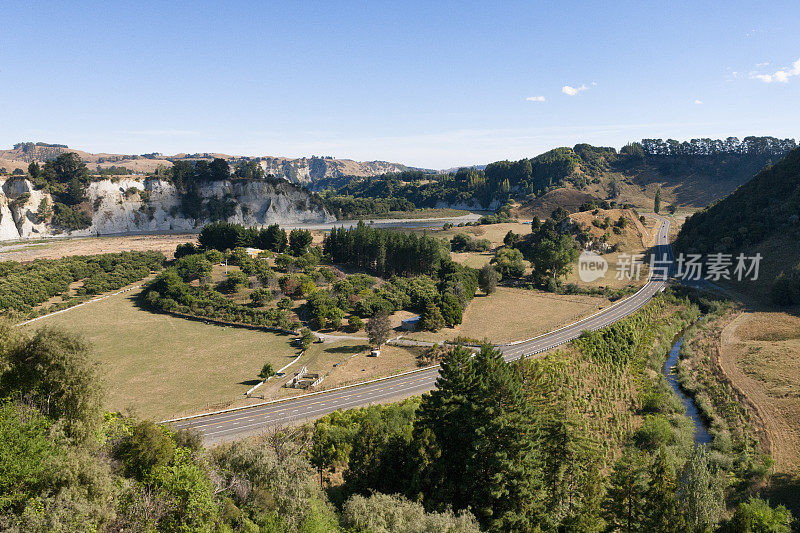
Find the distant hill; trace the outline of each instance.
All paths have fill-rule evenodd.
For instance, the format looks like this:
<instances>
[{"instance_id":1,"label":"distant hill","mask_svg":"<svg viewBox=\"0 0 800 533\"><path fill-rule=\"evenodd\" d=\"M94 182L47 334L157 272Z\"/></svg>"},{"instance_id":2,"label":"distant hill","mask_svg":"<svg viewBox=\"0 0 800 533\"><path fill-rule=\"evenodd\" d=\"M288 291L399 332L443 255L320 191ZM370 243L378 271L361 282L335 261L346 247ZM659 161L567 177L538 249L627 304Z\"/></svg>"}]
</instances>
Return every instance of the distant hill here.
<instances>
[{"instance_id":1,"label":"distant hill","mask_svg":"<svg viewBox=\"0 0 800 533\"><path fill-rule=\"evenodd\" d=\"M675 243L676 250L683 252L712 253L717 252L752 255L760 252L763 257L759 281L739 284L738 289L760 298L770 293L773 302L785 305L800 304L800 251L796 245L800 236L800 148L791 151L783 159L761 171L727 197L707 208L692 215L684 224Z\"/></svg>"},{"instance_id":2,"label":"distant hill","mask_svg":"<svg viewBox=\"0 0 800 533\"><path fill-rule=\"evenodd\" d=\"M748 137L742 140L732 137L723 140L699 139L681 143L673 140L645 139L638 143L632 143L615 154L607 149L578 144L573 150L580 159L575 180L583 191L601 197L652 209L656 191L661 188L662 204L690 208L703 207L729 194L740 185L746 182L765 166L775 162L797 146L794 140L769 137ZM584 175L588 183L581 184L577 177Z\"/></svg>"},{"instance_id":3,"label":"distant hill","mask_svg":"<svg viewBox=\"0 0 800 533\"><path fill-rule=\"evenodd\" d=\"M345 217L350 213L361 212L377 199L390 210L426 207L453 207L467 209L496 209L510 200L520 205L518 213L547 215L557 205L570 209L593 198L651 210L657 190L661 191L662 205L693 209L700 208L729 194L764 167L778 160L796 146L795 140L769 137L747 137L742 140L731 137L723 140L699 139L683 142L648 138L619 149L586 144L557 148L530 158L463 167L453 171L435 171L382 161L357 161L314 156L294 159L274 156L247 157L216 153L177 154L169 156L158 153L135 155L84 152L62 145L43 143L19 143L10 150L0 150L0 173L24 172L30 162L50 160L65 152L75 152L92 172L114 175L134 174L151 175L180 161L208 161L221 157L232 167L244 162L257 163L266 173L324 194L333 212Z\"/></svg>"},{"instance_id":4,"label":"distant hill","mask_svg":"<svg viewBox=\"0 0 800 533\"><path fill-rule=\"evenodd\" d=\"M316 186L315 190L331 188L334 192L328 194L352 199L371 198L407 200L419 207L449 207L494 209L510 200L521 203L520 212L539 213L552 207L554 198L579 205L590 197L652 210L656 191L661 190L662 205L691 208L702 207L730 193L765 166L779 159L796 146L795 140L769 137L748 137L742 140L732 137L724 140L698 139L682 143L674 140L648 139L627 145L618 151L614 148L579 144L571 148L557 148L528 159L494 162L483 167L463 167L454 172L431 173L417 172L389 173L371 177L343 176Z\"/></svg>"},{"instance_id":5,"label":"distant hill","mask_svg":"<svg viewBox=\"0 0 800 533\"><path fill-rule=\"evenodd\" d=\"M25 142L16 144L11 150L0 150L0 169L5 169L6 173L12 173L15 169L26 170L29 163L35 161L40 163L53 159L64 152L73 152L79 155L81 159L91 170L108 169L126 169L133 174L143 174L154 173L159 166L171 167L174 161L187 160L211 160L218 157L227 160L232 166L241 161L258 161L266 173L314 189L317 182L344 176L365 177L390 172L402 172L414 169L403 164L380 161L359 162L348 159L337 159L330 157L289 158L270 156L251 157L214 153L179 154L168 156L158 153L135 155L129 154L91 153L75 149L59 144Z\"/></svg>"}]
</instances>

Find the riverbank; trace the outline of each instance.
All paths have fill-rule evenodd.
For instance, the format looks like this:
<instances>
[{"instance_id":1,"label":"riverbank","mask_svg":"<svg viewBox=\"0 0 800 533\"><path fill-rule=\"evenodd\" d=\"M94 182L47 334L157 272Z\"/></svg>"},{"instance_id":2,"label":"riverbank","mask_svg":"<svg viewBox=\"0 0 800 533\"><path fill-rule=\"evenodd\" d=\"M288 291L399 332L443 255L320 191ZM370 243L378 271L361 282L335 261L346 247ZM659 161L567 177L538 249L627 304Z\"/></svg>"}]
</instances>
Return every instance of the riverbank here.
<instances>
[{"instance_id":1,"label":"riverbank","mask_svg":"<svg viewBox=\"0 0 800 533\"><path fill-rule=\"evenodd\" d=\"M674 343L663 366L662 373L666 379L670 387L680 400L686 410L686 416L691 419L694 424L695 429L694 434L694 440L696 445L706 445L711 443L712 438L704 421L699 409L692 398L685 394L679 382L677 365L678 367L679 356L684 340L682 332L679 337Z\"/></svg>"}]
</instances>

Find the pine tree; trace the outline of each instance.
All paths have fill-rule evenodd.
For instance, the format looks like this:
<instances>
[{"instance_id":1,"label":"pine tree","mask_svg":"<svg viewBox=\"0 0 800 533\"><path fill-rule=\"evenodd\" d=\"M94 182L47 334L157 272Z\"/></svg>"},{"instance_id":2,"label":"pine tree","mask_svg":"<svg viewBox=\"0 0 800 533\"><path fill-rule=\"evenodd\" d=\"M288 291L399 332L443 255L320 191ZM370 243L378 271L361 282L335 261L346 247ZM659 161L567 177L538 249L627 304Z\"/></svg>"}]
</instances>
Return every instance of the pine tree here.
<instances>
[{"instance_id":1,"label":"pine tree","mask_svg":"<svg viewBox=\"0 0 800 533\"><path fill-rule=\"evenodd\" d=\"M640 452L634 449L626 449L622 456L615 464L610 477L610 483L607 496L606 509L609 525L612 529L625 532L632 532L641 530L645 522L645 496L647 489L647 477L645 459Z\"/></svg>"},{"instance_id":2,"label":"pine tree","mask_svg":"<svg viewBox=\"0 0 800 533\"><path fill-rule=\"evenodd\" d=\"M525 396L519 374L502 359L502 354L490 346L483 346L473 361L477 376L481 377L477 390L478 398L475 418L478 428L473 458L467 466L467 476L472 482L472 512L489 530L510 531L532 530L542 510L543 494L542 466L539 435L535 415Z\"/></svg>"},{"instance_id":3,"label":"pine tree","mask_svg":"<svg viewBox=\"0 0 800 533\"><path fill-rule=\"evenodd\" d=\"M655 533L679 533L685 529L678 503L677 494L677 485L675 473L668 459L665 448L662 446L654 458L650 468L649 485L646 495L647 505L646 509L647 523L647 529Z\"/></svg>"},{"instance_id":4,"label":"pine tree","mask_svg":"<svg viewBox=\"0 0 800 533\"><path fill-rule=\"evenodd\" d=\"M541 512L541 467L536 419L526 399L519 376L514 369L503 361L501 353L486 345L474 358L469 350L459 347L445 355L436 389L423 398L414 430L414 441L424 446L418 458L418 489L432 507L442 509L452 505L453 510L471 509L484 527L499 531L532 530Z\"/></svg>"},{"instance_id":5,"label":"pine tree","mask_svg":"<svg viewBox=\"0 0 800 533\"><path fill-rule=\"evenodd\" d=\"M592 507L591 500L595 499L601 490L598 477L591 474L591 470L598 468L599 456L596 443L588 436L582 419L574 414L566 401L557 400L554 406L545 404L546 414L541 418L544 464L543 471L547 502L547 512L545 518L548 529L561 529L579 521L582 513Z\"/></svg>"},{"instance_id":6,"label":"pine tree","mask_svg":"<svg viewBox=\"0 0 800 533\"><path fill-rule=\"evenodd\" d=\"M432 301L429 300L422 314L421 312L420 323L422 329L436 332L445 325L445 320L439 307Z\"/></svg>"},{"instance_id":7,"label":"pine tree","mask_svg":"<svg viewBox=\"0 0 800 533\"><path fill-rule=\"evenodd\" d=\"M423 397L414 426L414 441L419 443L422 448L417 459L417 479L412 491L424 494L427 501L435 507L444 508L449 504L456 510L465 509L469 504L469 485L465 477L466 466L476 438L475 428L471 427L476 407L472 402L476 395L477 380L471 360L472 353L467 348L457 347L443 356L435 390Z\"/></svg>"}]
</instances>

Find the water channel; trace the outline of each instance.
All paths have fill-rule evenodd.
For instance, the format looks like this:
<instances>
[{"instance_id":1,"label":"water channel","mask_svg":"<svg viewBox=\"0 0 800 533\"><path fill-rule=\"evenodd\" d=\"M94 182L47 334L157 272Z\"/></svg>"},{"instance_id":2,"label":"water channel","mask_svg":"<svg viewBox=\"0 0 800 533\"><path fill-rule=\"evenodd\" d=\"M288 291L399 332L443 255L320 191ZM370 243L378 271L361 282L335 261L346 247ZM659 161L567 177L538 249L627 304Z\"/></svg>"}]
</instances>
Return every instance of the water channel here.
<instances>
[{"instance_id":1,"label":"water channel","mask_svg":"<svg viewBox=\"0 0 800 533\"><path fill-rule=\"evenodd\" d=\"M712 439L704 422L697 406L692 398L686 395L679 385L676 367L678 360L680 350L684 339L682 335L674 344L671 349L663 368L663 373L673 391L681 400L686 410L686 414L693 422L695 427L694 438L696 444L709 444Z\"/></svg>"}]
</instances>

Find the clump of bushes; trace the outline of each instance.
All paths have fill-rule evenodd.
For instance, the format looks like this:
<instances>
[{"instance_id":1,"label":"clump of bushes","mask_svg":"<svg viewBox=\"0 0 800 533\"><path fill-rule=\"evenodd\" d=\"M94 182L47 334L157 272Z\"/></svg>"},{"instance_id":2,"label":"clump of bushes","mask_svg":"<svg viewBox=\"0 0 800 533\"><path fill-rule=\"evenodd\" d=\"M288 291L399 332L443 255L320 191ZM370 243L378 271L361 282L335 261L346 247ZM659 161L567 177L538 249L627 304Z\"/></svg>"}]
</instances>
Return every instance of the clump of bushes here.
<instances>
[{"instance_id":1,"label":"clump of bushes","mask_svg":"<svg viewBox=\"0 0 800 533\"><path fill-rule=\"evenodd\" d=\"M125 252L85 256L72 256L59 259L42 259L25 265L11 261L0 263L0 309L7 313L12 312L30 316L50 310L50 308L33 311L35 307L54 297L68 295L71 284L82 280L82 286L75 290L75 299L70 301L69 305L73 305L91 296L118 289L146 277L150 272L161 268L165 258L160 252L131 252Z\"/></svg>"}]
</instances>

